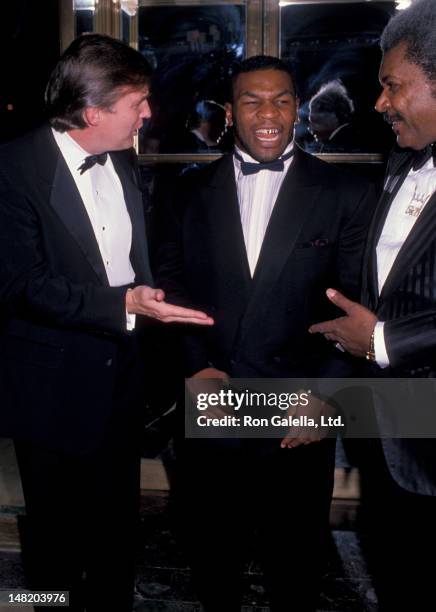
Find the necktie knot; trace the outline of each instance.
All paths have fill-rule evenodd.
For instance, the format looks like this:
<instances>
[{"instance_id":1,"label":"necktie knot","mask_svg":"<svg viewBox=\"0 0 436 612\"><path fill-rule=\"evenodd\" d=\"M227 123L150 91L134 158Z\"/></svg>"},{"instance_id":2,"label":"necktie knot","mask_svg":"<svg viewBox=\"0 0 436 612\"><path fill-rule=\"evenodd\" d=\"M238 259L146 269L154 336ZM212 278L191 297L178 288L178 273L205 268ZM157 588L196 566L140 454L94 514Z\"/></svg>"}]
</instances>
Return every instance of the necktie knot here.
<instances>
[{"instance_id":1,"label":"necktie knot","mask_svg":"<svg viewBox=\"0 0 436 612\"><path fill-rule=\"evenodd\" d=\"M436 167L436 144L432 144L419 151L416 151L414 156L413 167L414 171L420 170L427 162L431 158L433 158L433 166Z\"/></svg>"},{"instance_id":2,"label":"necktie knot","mask_svg":"<svg viewBox=\"0 0 436 612\"><path fill-rule=\"evenodd\" d=\"M234 154L236 158L240 163L241 171L243 175L250 175L255 174L264 169L279 172L284 170L284 162L290 158L294 152L293 148L291 151L275 160L264 162L248 162L244 160L240 154L236 150Z\"/></svg>"},{"instance_id":3,"label":"necktie knot","mask_svg":"<svg viewBox=\"0 0 436 612\"><path fill-rule=\"evenodd\" d=\"M86 157L81 165L78 169L81 175L96 164L98 164L103 166L106 162L107 158L107 153L102 153L100 154L90 155Z\"/></svg>"}]
</instances>

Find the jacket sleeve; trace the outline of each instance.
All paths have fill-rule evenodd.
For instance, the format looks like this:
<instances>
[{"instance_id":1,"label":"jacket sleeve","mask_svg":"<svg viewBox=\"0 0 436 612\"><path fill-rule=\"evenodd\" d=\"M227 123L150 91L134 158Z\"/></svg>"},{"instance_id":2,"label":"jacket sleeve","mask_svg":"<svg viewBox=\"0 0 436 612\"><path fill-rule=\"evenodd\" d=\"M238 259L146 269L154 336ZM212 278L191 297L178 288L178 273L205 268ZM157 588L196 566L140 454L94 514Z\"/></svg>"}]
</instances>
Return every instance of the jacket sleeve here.
<instances>
[{"instance_id":1,"label":"jacket sleeve","mask_svg":"<svg viewBox=\"0 0 436 612\"><path fill-rule=\"evenodd\" d=\"M384 335L390 366L395 368L399 367L403 368L412 369L428 366L433 366L436 362L436 309L418 312L385 322L384 327Z\"/></svg>"}]
</instances>

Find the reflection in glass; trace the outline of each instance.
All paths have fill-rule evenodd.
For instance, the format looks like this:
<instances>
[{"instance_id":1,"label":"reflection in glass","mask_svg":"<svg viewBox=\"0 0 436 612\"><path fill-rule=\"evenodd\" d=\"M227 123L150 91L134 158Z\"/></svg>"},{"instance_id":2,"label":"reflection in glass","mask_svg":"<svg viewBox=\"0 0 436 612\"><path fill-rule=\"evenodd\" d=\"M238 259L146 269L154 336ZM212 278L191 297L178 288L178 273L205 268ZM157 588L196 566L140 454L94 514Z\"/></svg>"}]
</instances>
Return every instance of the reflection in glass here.
<instances>
[{"instance_id":1,"label":"reflection in glass","mask_svg":"<svg viewBox=\"0 0 436 612\"><path fill-rule=\"evenodd\" d=\"M324 84L320 88L310 100L308 106L308 128L314 140L312 151L317 152L334 152L340 150L352 150L356 143L361 142L363 137L360 133L358 123L354 120L355 106L345 87L339 79L335 79Z\"/></svg>"},{"instance_id":2,"label":"reflection in glass","mask_svg":"<svg viewBox=\"0 0 436 612\"><path fill-rule=\"evenodd\" d=\"M224 150L227 143L223 106L228 97L226 87L232 63L245 57L246 7L240 4L159 6L148 5L138 7L138 49L145 56L156 71L151 102L153 116L140 134L139 153L186 153Z\"/></svg>"},{"instance_id":3,"label":"reflection in glass","mask_svg":"<svg viewBox=\"0 0 436 612\"><path fill-rule=\"evenodd\" d=\"M228 137L224 105L218 103L213 100L206 100L202 99L196 103L194 110L187 120L186 127L195 139L195 148L200 152L213 152L218 147L226 149L226 140Z\"/></svg>"},{"instance_id":4,"label":"reflection in glass","mask_svg":"<svg viewBox=\"0 0 436 612\"><path fill-rule=\"evenodd\" d=\"M121 22L120 20L121 40L126 44L131 44L131 31L133 26L131 17L132 18L136 16L138 9L138 0L121 0L120 6L121 10Z\"/></svg>"},{"instance_id":5,"label":"reflection in glass","mask_svg":"<svg viewBox=\"0 0 436 612\"><path fill-rule=\"evenodd\" d=\"M294 70L300 101L299 122L296 127L296 140L307 150L318 152L380 152L390 148L393 135L373 107L379 94L378 71L381 55L378 43L381 32L395 9L395 2L364 2L337 4L333 3L286 5L280 7L281 37L281 57L289 61ZM313 111L309 120L309 103ZM336 128L340 130L332 135Z\"/></svg>"},{"instance_id":6,"label":"reflection in glass","mask_svg":"<svg viewBox=\"0 0 436 612\"><path fill-rule=\"evenodd\" d=\"M73 6L75 17L75 35L79 36L83 34L94 30L94 22L95 0L74 0Z\"/></svg>"}]
</instances>

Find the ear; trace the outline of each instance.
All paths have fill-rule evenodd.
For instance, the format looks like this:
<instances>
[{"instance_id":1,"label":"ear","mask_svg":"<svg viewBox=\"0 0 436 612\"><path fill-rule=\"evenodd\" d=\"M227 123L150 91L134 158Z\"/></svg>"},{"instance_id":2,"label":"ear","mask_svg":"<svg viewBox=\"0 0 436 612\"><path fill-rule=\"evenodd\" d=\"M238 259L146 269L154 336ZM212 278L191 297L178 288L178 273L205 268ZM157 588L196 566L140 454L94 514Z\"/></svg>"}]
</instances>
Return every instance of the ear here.
<instances>
[{"instance_id":1,"label":"ear","mask_svg":"<svg viewBox=\"0 0 436 612\"><path fill-rule=\"evenodd\" d=\"M225 116L226 126L231 126L233 125L233 121L232 104L227 102L226 102L224 106L225 106Z\"/></svg>"},{"instance_id":2,"label":"ear","mask_svg":"<svg viewBox=\"0 0 436 612\"><path fill-rule=\"evenodd\" d=\"M83 118L88 127L94 127L100 124L101 118L101 110L97 107L86 107L83 113Z\"/></svg>"}]
</instances>

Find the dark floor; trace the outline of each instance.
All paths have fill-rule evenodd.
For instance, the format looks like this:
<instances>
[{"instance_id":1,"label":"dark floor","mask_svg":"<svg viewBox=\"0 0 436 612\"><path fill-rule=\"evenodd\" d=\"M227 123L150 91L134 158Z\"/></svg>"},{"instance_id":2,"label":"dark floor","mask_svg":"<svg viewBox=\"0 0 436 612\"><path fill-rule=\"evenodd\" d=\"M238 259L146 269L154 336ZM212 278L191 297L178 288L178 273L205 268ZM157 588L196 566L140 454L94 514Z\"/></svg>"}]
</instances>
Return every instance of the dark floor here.
<instances>
[{"instance_id":1,"label":"dark floor","mask_svg":"<svg viewBox=\"0 0 436 612\"><path fill-rule=\"evenodd\" d=\"M189 569L171 534L167 494L154 492L142 497L141 525L135 606L136 612L188 612L200 610L190 583ZM329 566L324 578L319 610L343 612L366 611L377 611L376 598L360 551L358 535L350 528L354 526L356 505L352 502L341 502L335 501L332 512L332 540ZM16 509L3 507L0 517L0 529L3 534L3 546L0 550L0 588L24 588L25 584L18 549L14 548ZM262 578L258 564L254 560L246 567L244 605L244 611L267 612L268 604L262 585ZM8 524L11 532L8 545Z\"/></svg>"}]
</instances>

